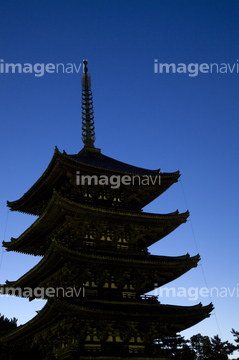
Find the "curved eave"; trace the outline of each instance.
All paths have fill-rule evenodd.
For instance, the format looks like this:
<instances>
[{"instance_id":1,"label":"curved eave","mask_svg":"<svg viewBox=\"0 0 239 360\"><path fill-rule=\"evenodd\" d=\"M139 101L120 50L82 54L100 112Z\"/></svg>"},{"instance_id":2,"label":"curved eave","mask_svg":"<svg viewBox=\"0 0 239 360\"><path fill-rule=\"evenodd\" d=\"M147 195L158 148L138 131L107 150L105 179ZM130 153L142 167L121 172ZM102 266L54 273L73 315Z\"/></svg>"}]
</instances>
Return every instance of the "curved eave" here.
<instances>
[{"instance_id":1,"label":"curved eave","mask_svg":"<svg viewBox=\"0 0 239 360\"><path fill-rule=\"evenodd\" d=\"M107 169L109 172L116 173L132 175L152 175L150 176L158 175L161 169L152 170L134 166L114 159L105 155L104 156L101 152L89 151L85 149L87 148L83 148L78 154L74 154L70 155L65 154L68 158L74 161L78 164L84 165L96 170L99 169L102 171Z\"/></svg>"},{"instance_id":2,"label":"curved eave","mask_svg":"<svg viewBox=\"0 0 239 360\"><path fill-rule=\"evenodd\" d=\"M35 204L39 201L39 198L44 197L44 193L48 191L49 183L54 187L57 180L63 176L62 171L59 165L62 154L60 152L56 146L55 150L52 158L48 166L45 171L37 181L33 185L20 199L13 201L7 201L7 205L11 211L17 211L33 215L38 215L40 214L36 211L30 209L35 208Z\"/></svg>"},{"instance_id":3,"label":"curved eave","mask_svg":"<svg viewBox=\"0 0 239 360\"><path fill-rule=\"evenodd\" d=\"M48 328L59 323L64 319L68 319L72 318L73 323L76 316L82 319L96 319L112 320L112 318L118 320L129 321L150 322L162 324L162 329L168 323L171 332L176 332L190 327L210 316L210 313L213 309L213 305L202 306L201 303L195 306L188 307L156 304L139 304L135 303L127 304L123 304L119 302L109 302L105 301L101 303L88 302L79 306L74 305L58 300L52 302L48 301L44 307L33 319L4 336L0 338L0 343L18 343L31 338L35 335Z\"/></svg>"},{"instance_id":4,"label":"curved eave","mask_svg":"<svg viewBox=\"0 0 239 360\"><path fill-rule=\"evenodd\" d=\"M153 290L153 285L157 280L160 287L161 286L177 278L191 269L196 266L200 259L199 255L191 257L187 254L182 256L175 257L163 256L132 256L125 254L116 254L112 255L99 253L101 252L78 251L72 250L54 241L44 257L37 265L16 281L7 282L4 287L24 288L29 287L34 288L40 286L40 283L60 269L67 263L72 261L79 264L84 269L87 264L97 267L103 264L106 266L118 266L122 269L128 269L129 267L136 270L140 269L143 271L150 271L152 270L159 271L164 278L164 280L160 279L153 279L143 293Z\"/></svg>"},{"instance_id":5,"label":"curved eave","mask_svg":"<svg viewBox=\"0 0 239 360\"><path fill-rule=\"evenodd\" d=\"M180 277L184 274L186 273L194 267L197 267L200 260L200 258L199 253L198 255L191 257L190 257L184 262L180 262L180 261L172 266L169 266L164 269L160 268L159 269L160 273L159 277L152 279L141 289L141 295L147 293L167 284L172 281Z\"/></svg>"},{"instance_id":6,"label":"curved eave","mask_svg":"<svg viewBox=\"0 0 239 360\"><path fill-rule=\"evenodd\" d=\"M138 318L145 317L145 319L150 316L156 321L161 320L169 320L170 316L172 320L175 316L187 316L189 317L195 315L208 315L213 309L213 305L211 304L203 307L201 303L193 306L181 306L175 305L153 304L141 303L135 302L131 303L116 301L112 301L102 300L102 301L86 299L82 301L81 306L70 304L68 305L73 309L77 310L77 308L94 313L102 312L102 316L107 315L112 316L113 314L121 316L122 315L129 316L129 314Z\"/></svg>"},{"instance_id":7,"label":"curved eave","mask_svg":"<svg viewBox=\"0 0 239 360\"><path fill-rule=\"evenodd\" d=\"M165 230L162 231L162 236L156 240L149 237L147 243L144 247L152 245L155 241L159 240L167 235L187 220L189 212L179 214L178 211L168 214L159 214L143 213L95 207L83 204L79 204L61 197L55 192L44 213L17 239L12 238L10 242L3 241L3 246L6 247L7 251L17 251L30 254L39 255L44 255L45 249L43 253L40 249L40 245L44 248L45 244L44 244L46 236L56 229L61 225L65 218L65 216L71 214L75 216L77 214L83 217L84 215L88 218L90 217L99 219L110 219L116 222L128 222L129 224L136 223L143 224L147 226L156 226L160 227L165 226Z\"/></svg>"},{"instance_id":8,"label":"curved eave","mask_svg":"<svg viewBox=\"0 0 239 360\"><path fill-rule=\"evenodd\" d=\"M102 171L109 176L112 175L142 175L140 176L149 175L153 177L160 175L161 177L161 185L154 185L155 193L149 195L149 199L143 197L141 207L145 206L169 188L173 183L177 182L180 175L179 171L171 173L160 173L159 170L151 170L140 168L123 163L108 157L104 155L100 154L104 159L109 159L108 163L118 164L118 168L112 169L105 167L101 167L77 160L77 155L68 155L65 153L62 154L56 146L54 154L47 168L40 178L36 182L21 198L15 201L7 201L7 206L13 211L18 211L29 214L38 215L42 212L42 202L48 202L52 194L53 188L57 189L61 184L62 180L66 178L68 170L74 173L79 170L85 171L88 173L102 174Z\"/></svg>"}]
</instances>

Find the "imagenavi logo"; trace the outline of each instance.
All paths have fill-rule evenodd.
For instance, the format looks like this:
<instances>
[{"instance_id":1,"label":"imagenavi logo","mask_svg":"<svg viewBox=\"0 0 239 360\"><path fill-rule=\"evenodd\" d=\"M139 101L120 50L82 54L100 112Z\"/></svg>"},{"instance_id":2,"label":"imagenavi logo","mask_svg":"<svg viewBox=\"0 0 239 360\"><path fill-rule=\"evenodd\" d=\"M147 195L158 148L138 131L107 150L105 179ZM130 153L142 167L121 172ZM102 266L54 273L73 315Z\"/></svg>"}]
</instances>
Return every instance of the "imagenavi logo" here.
<instances>
[{"instance_id":1,"label":"imagenavi logo","mask_svg":"<svg viewBox=\"0 0 239 360\"><path fill-rule=\"evenodd\" d=\"M159 63L158 59L154 59L154 73L157 74L187 74L191 77L197 77L200 73L205 74L214 74L212 73L221 74L239 74L239 59L235 64L223 63L200 63L202 64L196 63L191 63L187 64L183 63Z\"/></svg>"},{"instance_id":2,"label":"imagenavi logo","mask_svg":"<svg viewBox=\"0 0 239 360\"><path fill-rule=\"evenodd\" d=\"M82 73L84 68L84 67L82 63L78 64L72 63L63 64L65 63L46 63L48 64L42 63L34 63L36 64L28 63L23 63L25 64L17 63L8 63L6 62L2 59L0 59L0 75L3 74L34 74L36 78L37 77L42 77L43 75L47 73L52 74L59 74L57 73L66 74L79 73L82 68Z\"/></svg>"},{"instance_id":3,"label":"imagenavi logo","mask_svg":"<svg viewBox=\"0 0 239 360\"><path fill-rule=\"evenodd\" d=\"M143 176L135 175L114 175L108 176L103 174L101 175L93 175L81 174L79 170L76 173L76 185L80 185L82 186L86 185L103 186L108 186L110 185L112 189L118 189L121 185L128 186L136 185L139 186L150 186L161 185L161 177L160 173L154 176L148 175L141 175Z\"/></svg>"}]
</instances>

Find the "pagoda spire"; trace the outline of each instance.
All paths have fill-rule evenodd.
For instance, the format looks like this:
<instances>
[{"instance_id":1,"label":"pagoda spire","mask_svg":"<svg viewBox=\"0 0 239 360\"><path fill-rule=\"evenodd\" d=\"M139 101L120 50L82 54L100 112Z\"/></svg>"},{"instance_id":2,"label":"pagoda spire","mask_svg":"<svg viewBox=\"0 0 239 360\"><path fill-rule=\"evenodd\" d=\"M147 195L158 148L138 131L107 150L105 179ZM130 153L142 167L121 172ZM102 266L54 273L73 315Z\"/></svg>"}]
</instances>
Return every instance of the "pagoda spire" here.
<instances>
[{"instance_id":1,"label":"pagoda spire","mask_svg":"<svg viewBox=\"0 0 239 360\"><path fill-rule=\"evenodd\" d=\"M83 74L81 82L82 86L82 139L85 146L85 148L91 149L93 148L94 150L95 134L93 103L93 100L91 88L91 76L88 72L88 68L87 66L88 62L89 61L85 60L83 61L84 67L84 74Z\"/></svg>"}]
</instances>

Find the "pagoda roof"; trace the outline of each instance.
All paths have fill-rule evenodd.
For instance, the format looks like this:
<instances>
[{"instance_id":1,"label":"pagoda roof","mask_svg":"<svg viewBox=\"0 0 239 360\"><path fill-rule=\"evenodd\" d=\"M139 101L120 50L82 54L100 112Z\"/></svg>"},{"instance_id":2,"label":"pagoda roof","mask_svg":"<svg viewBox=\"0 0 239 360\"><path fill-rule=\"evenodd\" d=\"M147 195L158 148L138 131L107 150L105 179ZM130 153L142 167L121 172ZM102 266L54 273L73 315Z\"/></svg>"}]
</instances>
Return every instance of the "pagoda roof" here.
<instances>
[{"instance_id":1,"label":"pagoda roof","mask_svg":"<svg viewBox=\"0 0 239 360\"><path fill-rule=\"evenodd\" d=\"M129 174L148 175L154 176L159 174L160 169L152 170L146 169L128 164L114 159L103 154L99 151L89 151L84 147L78 154L66 155L69 158L74 160L78 162L95 168L106 169L113 172Z\"/></svg>"},{"instance_id":2,"label":"pagoda roof","mask_svg":"<svg viewBox=\"0 0 239 360\"><path fill-rule=\"evenodd\" d=\"M190 327L210 316L210 313L213 309L213 305L202 306L201 303L194 306L179 306L156 304L129 303L109 301L96 301L87 299L87 301L83 301L78 305L59 300L48 301L42 310L30 321L0 338L0 343L18 343L33 338L35 335L47 330L65 320L69 323L71 317L73 324L78 316L81 319L102 319L111 321L112 319L126 321L150 322L158 325L165 334L165 326L172 334Z\"/></svg>"},{"instance_id":3,"label":"pagoda roof","mask_svg":"<svg viewBox=\"0 0 239 360\"><path fill-rule=\"evenodd\" d=\"M157 286L161 286L177 278L188 271L192 268L197 266L200 256L198 255L191 257L187 254L182 256L172 257L167 256L145 255L132 255L125 253L113 254L113 255L107 252L87 250L83 249L78 251L72 250L64 246L55 240L50 247L44 257L37 265L16 281L7 281L5 287L17 287L24 288L28 287L33 288L41 286L48 277L52 276L61 269L66 264L76 263L79 268L83 271L90 264L91 267L97 269L101 273L103 265L105 269L110 266L119 266L122 271L128 269L139 272L144 271L148 272L152 270L158 271L159 274L157 278L150 280L146 286L146 289L143 288L143 293L153 290L155 282L157 282Z\"/></svg>"},{"instance_id":4,"label":"pagoda roof","mask_svg":"<svg viewBox=\"0 0 239 360\"><path fill-rule=\"evenodd\" d=\"M177 211L167 214L157 214L102 208L76 203L62 197L55 192L54 193L44 213L21 235L17 239L11 238L10 242L3 241L3 246L7 248L7 251L16 251L29 254L38 255L44 255L51 243L49 235L61 227L65 220L69 226L71 218L78 219L81 223L85 221L89 223L94 219L98 222L103 221L109 221L115 224L125 223L130 225L134 224L143 225L145 230L145 234L146 239L141 249L146 248L170 233L187 220L189 212L180 213Z\"/></svg>"},{"instance_id":5,"label":"pagoda roof","mask_svg":"<svg viewBox=\"0 0 239 360\"><path fill-rule=\"evenodd\" d=\"M146 175L154 177L160 175L161 185L158 184L147 186L148 194L145 190L146 186L141 186L140 192L136 185L132 187L137 194L138 204L138 208L142 208L152 201L170 187L173 183L177 182L180 175L179 171L168 173L160 172L160 170L149 170L127 164L104 155L99 152L83 148L78 154L68 155L63 151L63 153L61 153L56 146L54 154L47 168L40 178L36 182L21 198L15 201L7 202L8 207L13 211L18 211L34 215L39 215L42 211L52 195L53 189L59 189L62 184L69 176L73 176L78 171L84 172L88 174L93 174L98 175L103 173L109 175L135 175L144 176Z\"/></svg>"}]
</instances>

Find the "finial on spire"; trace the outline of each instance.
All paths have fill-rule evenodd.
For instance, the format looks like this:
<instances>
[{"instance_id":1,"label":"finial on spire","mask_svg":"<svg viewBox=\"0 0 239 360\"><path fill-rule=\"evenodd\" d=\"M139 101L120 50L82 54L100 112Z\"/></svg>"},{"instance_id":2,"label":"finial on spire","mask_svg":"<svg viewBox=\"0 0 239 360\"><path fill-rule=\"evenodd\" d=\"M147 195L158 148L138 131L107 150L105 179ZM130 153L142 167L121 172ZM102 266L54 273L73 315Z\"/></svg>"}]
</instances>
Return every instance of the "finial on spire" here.
<instances>
[{"instance_id":1,"label":"finial on spire","mask_svg":"<svg viewBox=\"0 0 239 360\"><path fill-rule=\"evenodd\" d=\"M94 148L95 136L94 116L93 113L94 113L93 108L93 100L91 88L91 76L88 72L88 68L87 66L88 62L89 61L85 60L83 61L84 67L84 75L83 73L81 84L82 82L82 139L85 146L86 147L90 148Z\"/></svg>"},{"instance_id":2,"label":"finial on spire","mask_svg":"<svg viewBox=\"0 0 239 360\"><path fill-rule=\"evenodd\" d=\"M88 71L88 66L87 68L88 61L86 60L83 61L84 67L84 73L87 73Z\"/></svg>"}]
</instances>

